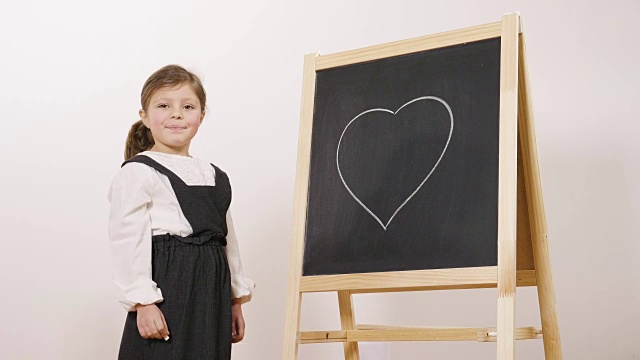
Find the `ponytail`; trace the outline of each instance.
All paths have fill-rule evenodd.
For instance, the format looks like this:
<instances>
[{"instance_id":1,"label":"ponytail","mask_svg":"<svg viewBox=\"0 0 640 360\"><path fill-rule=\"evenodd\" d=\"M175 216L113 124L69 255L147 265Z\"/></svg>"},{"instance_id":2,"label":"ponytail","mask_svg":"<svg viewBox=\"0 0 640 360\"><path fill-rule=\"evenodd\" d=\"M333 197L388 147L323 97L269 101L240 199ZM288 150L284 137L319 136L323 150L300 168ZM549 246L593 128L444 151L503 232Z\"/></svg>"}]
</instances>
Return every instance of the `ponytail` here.
<instances>
[{"instance_id":1,"label":"ponytail","mask_svg":"<svg viewBox=\"0 0 640 360\"><path fill-rule=\"evenodd\" d=\"M150 129L143 124L142 120L139 120L132 125L127 137L124 156L125 156L125 161L136 155L141 152L151 149L155 143L151 133Z\"/></svg>"}]
</instances>

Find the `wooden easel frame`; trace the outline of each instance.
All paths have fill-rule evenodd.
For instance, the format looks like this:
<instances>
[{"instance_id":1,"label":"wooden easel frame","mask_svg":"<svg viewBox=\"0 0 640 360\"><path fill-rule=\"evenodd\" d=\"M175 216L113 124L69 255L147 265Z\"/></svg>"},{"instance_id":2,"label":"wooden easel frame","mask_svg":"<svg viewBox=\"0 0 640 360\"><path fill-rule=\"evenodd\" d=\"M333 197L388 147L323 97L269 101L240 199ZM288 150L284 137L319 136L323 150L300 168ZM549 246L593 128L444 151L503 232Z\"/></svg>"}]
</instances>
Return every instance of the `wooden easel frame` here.
<instances>
[{"instance_id":1,"label":"wooden easel frame","mask_svg":"<svg viewBox=\"0 0 640 360\"><path fill-rule=\"evenodd\" d=\"M297 359L298 343L344 342L345 360L358 360L358 341L497 341L497 359L515 359L515 340L543 338L546 359L562 360L549 253L528 79L522 20L518 13L503 15L499 22L324 56L305 55L294 208L293 229L283 355L283 360ZM501 38L498 232L498 265L485 267L317 276L302 276L302 264L305 232L316 71L324 69L498 37ZM351 294L366 293L453 289L490 288L498 287L498 315L497 328L417 328L366 325L356 325ZM337 291L342 329L337 331L321 331L299 332L302 293ZM517 286L537 286L542 324L542 328L515 328L515 294Z\"/></svg>"}]
</instances>

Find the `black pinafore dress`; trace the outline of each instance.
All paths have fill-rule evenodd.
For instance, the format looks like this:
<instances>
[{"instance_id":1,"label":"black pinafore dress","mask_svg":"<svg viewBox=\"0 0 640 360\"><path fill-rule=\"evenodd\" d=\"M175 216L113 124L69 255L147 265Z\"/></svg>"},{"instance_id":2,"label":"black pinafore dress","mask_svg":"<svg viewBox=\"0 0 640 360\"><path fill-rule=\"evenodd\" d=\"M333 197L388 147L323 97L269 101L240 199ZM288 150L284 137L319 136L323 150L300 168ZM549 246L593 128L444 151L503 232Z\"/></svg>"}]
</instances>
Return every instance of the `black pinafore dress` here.
<instances>
[{"instance_id":1,"label":"black pinafore dress","mask_svg":"<svg viewBox=\"0 0 640 360\"><path fill-rule=\"evenodd\" d=\"M189 237L168 234L152 236L152 277L163 293L164 301L157 304L165 317L170 335L170 340L144 339L139 333L137 326L137 312L131 312L127 315L118 359L154 360L161 359L206 359L229 360L231 356L231 303L230 272L224 249L227 232L226 215L231 199L231 189L227 174L214 165L216 186L189 186L174 173L148 156L138 155L122 163L137 162L146 164L168 177L185 217L194 230Z\"/></svg>"}]
</instances>

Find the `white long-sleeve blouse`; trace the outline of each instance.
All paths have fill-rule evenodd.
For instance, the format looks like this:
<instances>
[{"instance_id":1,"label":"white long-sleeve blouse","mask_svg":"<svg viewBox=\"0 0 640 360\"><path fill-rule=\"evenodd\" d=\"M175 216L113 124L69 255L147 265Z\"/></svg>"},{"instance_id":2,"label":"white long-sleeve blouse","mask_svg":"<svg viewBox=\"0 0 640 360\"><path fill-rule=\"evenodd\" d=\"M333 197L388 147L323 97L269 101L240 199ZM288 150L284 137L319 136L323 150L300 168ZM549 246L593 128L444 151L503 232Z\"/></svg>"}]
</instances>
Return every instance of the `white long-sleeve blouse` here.
<instances>
[{"instance_id":1,"label":"white long-sleeve blouse","mask_svg":"<svg viewBox=\"0 0 640 360\"><path fill-rule=\"evenodd\" d=\"M114 279L121 292L120 302L127 311L135 311L135 304L151 304L163 301L162 291L152 279L152 249L151 236L169 233L181 236L190 236L193 231L191 226L183 214L174 191L167 176L144 164L132 162L122 167L113 180L109 189L110 212L108 224L109 240L114 266ZM197 158L151 151L140 153L150 157L176 174L188 185L215 186L215 169L208 163ZM231 288L233 298L241 298L244 303L251 299L255 283L243 275L238 245L230 210L228 210L226 218L228 228L226 252L231 275Z\"/></svg>"}]
</instances>

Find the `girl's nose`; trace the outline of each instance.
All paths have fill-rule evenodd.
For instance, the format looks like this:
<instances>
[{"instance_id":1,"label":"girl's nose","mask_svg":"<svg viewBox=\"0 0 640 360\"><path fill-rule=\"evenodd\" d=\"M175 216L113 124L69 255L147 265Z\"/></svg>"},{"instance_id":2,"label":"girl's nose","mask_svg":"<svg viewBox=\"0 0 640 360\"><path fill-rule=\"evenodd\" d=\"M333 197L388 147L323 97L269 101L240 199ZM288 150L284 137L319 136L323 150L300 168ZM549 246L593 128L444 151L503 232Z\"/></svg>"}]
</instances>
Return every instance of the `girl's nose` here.
<instances>
[{"instance_id":1,"label":"girl's nose","mask_svg":"<svg viewBox=\"0 0 640 360\"><path fill-rule=\"evenodd\" d=\"M174 118L178 119L182 118L181 113L179 110L175 110L177 111L174 111L171 117Z\"/></svg>"}]
</instances>

